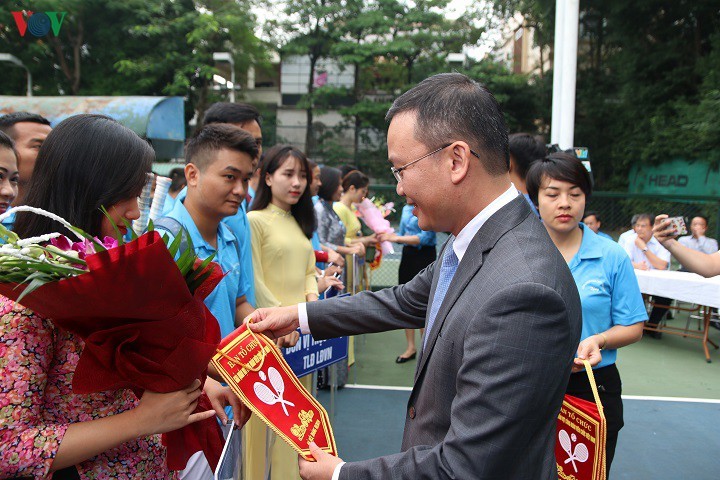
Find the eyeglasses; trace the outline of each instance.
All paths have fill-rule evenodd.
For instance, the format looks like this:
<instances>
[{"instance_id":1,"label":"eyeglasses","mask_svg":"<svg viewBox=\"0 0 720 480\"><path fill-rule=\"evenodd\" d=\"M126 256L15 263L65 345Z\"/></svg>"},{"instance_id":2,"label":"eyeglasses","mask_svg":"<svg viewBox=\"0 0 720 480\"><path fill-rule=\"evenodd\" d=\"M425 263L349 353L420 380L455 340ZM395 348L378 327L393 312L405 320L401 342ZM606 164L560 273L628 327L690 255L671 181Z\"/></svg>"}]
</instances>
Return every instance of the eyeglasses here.
<instances>
[{"instance_id":1,"label":"eyeglasses","mask_svg":"<svg viewBox=\"0 0 720 480\"><path fill-rule=\"evenodd\" d=\"M410 166L422 160L435 154L452 145L452 143L448 143L429 153L428 153L417 159L409 162L405 164L398 168L390 167L391 171L393 174L397 182L400 183L402 179L401 172ZM470 152L475 156L480 159L480 155L471 149Z\"/></svg>"}]
</instances>

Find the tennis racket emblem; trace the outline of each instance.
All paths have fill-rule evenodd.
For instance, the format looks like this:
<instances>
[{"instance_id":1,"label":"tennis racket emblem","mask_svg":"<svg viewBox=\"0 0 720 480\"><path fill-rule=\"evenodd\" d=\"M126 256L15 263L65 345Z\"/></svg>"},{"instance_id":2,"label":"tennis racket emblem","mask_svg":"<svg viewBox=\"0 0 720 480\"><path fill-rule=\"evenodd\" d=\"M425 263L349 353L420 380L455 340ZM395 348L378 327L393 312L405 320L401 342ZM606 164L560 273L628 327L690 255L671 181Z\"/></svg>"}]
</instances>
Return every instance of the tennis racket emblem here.
<instances>
[{"instance_id":1,"label":"tennis racket emblem","mask_svg":"<svg viewBox=\"0 0 720 480\"><path fill-rule=\"evenodd\" d=\"M283 398L285 387L284 380L278 371L273 367L269 367L267 376L262 370L258 373L263 382L269 377L270 383L274 390L274 392L265 384L261 382L255 382L253 387L256 395L262 402L268 405L273 405L280 403L286 416L290 416L286 406L287 405L292 407L296 406L292 402L288 401Z\"/></svg>"},{"instance_id":2,"label":"tennis racket emblem","mask_svg":"<svg viewBox=\"0 0 720 480\"><path fill-rule=\"evenodd\" d=\"M575 462L577 461L581 463L586 462L589 458L589 452L587 446L583 443L577 443L573 452L572 441L576 441L576 435L572 433L572 440L564 429L561 429L558 435L560 444L565 452L567 453L568 457L564 462L564 464L572 463L575 473L578 472L577 466Z\"/></svg>"}]
</instances>

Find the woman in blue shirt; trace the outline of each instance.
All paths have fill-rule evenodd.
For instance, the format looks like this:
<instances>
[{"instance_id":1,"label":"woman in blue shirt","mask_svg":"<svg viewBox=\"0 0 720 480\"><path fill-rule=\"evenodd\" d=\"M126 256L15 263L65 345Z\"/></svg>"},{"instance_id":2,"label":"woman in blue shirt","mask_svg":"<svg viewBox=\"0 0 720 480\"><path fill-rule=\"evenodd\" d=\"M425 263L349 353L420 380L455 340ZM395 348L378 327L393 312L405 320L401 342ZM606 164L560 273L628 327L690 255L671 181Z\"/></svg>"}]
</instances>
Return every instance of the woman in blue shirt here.
<instances>
[{"instance_id":1,"label":"woman in blue shirt","mask_svg":"<svg viewBox=\"0 0 720 480\"><path fill-rule=\"evenodd\" d=\"M580 161L569 153L560 152L549 155L533 164L528 172L527 181L528 192L538 208L544 224L552 240L566 260L575 280L581 298L583 322L581 339L566 393L590 401L594 401L588 378L584 371L582 359L588 359L592 367L607 420L606 456L608 473L613 459L619 430L623 427L623 409L621 397L621 380L615 364L618 348L637 342L642 336L643 322L648 318L635 274L629 258L623 249L616 243L599 236L580 222L583 217L586 201L592 190L589 174Z\"/></svg>"},{"instance_id":2,"label":"woman in blue shirt","mask_svg":"<svg viewBox=\"0 0 720 480\"><path fill-rule=\"evenodd\" d=\"M406 204L403 208L398 234L381 234L379 238L382 241L387 241L404 244L398 275L399 285L409 282L422 270L435 261L436 257L436 239L435 232L420 230L417 217L413 214L414 206ZM396 358L396 363L404 363L416 357L415 334L413 329L406 329L407 346L406 351ZM421 328L421 337L424 332Z\"/></svg>"}]
</instances>

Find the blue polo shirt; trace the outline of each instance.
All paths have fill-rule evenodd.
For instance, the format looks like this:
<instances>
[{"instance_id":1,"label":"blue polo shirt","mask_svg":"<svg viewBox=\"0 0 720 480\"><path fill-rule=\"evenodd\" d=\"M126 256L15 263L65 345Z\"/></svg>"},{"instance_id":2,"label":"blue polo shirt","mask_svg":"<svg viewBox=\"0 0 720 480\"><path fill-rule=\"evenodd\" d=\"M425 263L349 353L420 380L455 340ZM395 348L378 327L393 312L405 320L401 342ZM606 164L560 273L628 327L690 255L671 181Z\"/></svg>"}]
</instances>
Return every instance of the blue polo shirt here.
<instances>
[{"instance_id":1,"label":"blue polo shirt","mask_svg":"<svg viewBox=\"0 0 720 480\"><path fill-rule=\"evenodd\" d=\"M647 314L636 276L629 258L624 249L614 242L599 236L580 222L583 233L580 249L568 264L577 286L581 300L583 322L581 340L595 334L601 333L616 325L628 326L647 320ZM602 350L602 361L595 368L603 367L615 363L617 356L617 349Z\"/></svg>"},{"instance_id":2,"label":"blue polo shirt","mask_svg":"<svg viewBox=\"0 0 720 480\"><path fill-rule=\"evenodd\" d=\"M222 222L229 227L231 231L240 241L241 262L243 273L243 288L247 300L254 308L256 304L254 283L254 274L252 262L251 233L246 211L245 202L241 202L241 206L236 215L224 218ZM181 203L186 198L187 192L187 187L184 187L175 199Z\"/></svg>"},{"instance_id":3,"label":"blue polo shirt","mask_svg":"<svg viewBox=\"0 0 720 480\"><path fill-rule=\"evenodd\" d=\"M601 237L608 239L614 242L614 239L609 235L601 231L598 231L597 234L598 235Z\"/></svg>"},{"instance_id":4,"label":"blue polo shirt","mask_svg":"<svg viewBox=\"0 0 720 480\"><path fill-rule=\"evenodd\" d=\"M405 205L402 211L400 224L398 234L400 236L418 236L420 240L419 245L405 245L409 247L420 248L426 246L436 246L436 236L435 232L422 230L419 226L417 217L413 214L414 206L410 205Z\"/></svg>"},{"instance_id":5,"label":"blue polo shirt","mask_svg":"<svg viewBox=\"0 0 720 480\"><path fill-rule=\"evenodd\" d=\"M220 265L225 276L204 302L219 323L222 337L226 336L235 330L235 317L236 299L246 294L244 287L243 274L236 245L237 239L227 226L221 223L218 229L217 250L204 240L189 213L185 207L182 200L178 200L167 216L176 220L188 231L196 253L202 260L215 253L216 257L212 260ZM166 233L166 231L158 227L159 232ZM168 232L171 242L173 236Z\"/></svg>"}]
</instances>

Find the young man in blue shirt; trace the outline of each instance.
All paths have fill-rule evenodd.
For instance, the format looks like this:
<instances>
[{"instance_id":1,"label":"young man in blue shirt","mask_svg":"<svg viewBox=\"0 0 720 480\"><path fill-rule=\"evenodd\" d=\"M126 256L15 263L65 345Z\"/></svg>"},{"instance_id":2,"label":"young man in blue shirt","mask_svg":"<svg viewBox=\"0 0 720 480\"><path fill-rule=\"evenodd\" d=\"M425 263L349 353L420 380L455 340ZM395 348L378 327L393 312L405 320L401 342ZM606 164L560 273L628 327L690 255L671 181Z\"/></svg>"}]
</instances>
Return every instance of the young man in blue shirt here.
<instances>
[{"instance_id":1,"label":"young man in blue shirt","mask_svg":"<svg viewBox=\"0 0 720 480\"><path fill-rule=\"evenodd\" d=\"M189 141L186 150L185 175L187 179L186 197L176 202L166 217L158 221L158 231L166 230L172 237L172 224L168 224L166 218L172 219L188 232L196 253L203 259L215 253L214 261L219 264L226 275L204 302L219 322L223 338L231 333L242 320L255 309L248 301L246 284L254 282L252 278L246 278L241 262L241 252L238 239L222 220L237 213L245 197L247 182L253 171L253 162L258 150L254 138L248 133L232 126L219 124L205 127Z\"/></svg>"},{"instance_id":2,"label":"young man in blue shirt","mask_svg":"<svg viewBox=\"0 0 720 480\"><path fill-rule=\"evenodd\" d=\"M218 124L204 127L186 144L186 165L184 171L187 182L187 187L166 216L157 220L155 226L158 233L169 235L171 242L183 227L189 236L196 254L203 259L215 253L214 261L220 265L225 276L205 300L205 304L218 322L223 338L231 333L254 308L247 300L247 285L253 283L253 277L247 278L242 267L240 242L236 236L221 220L236 215L245 198L248 179L252 174L258 150L255 140L249 133L229 125ZM190 458L185 469L179 474L182 480L211 480L213 476L209 466L202 453L198 452ZM226 407L225 416L229 416L230 412ZM207 380L206 387L214 382Z\"/></svg>"},{"instance_id":3,"label":"young man in blue shirt","mask_svg":"<svg viewBox=\"0 0 720 480\"><path fill-rule=\"evenodd\" d=\"M255 170L262 154L262 137L261 124L262 118L258 110L253 105L242 103L235 103L219 102L210 106L203 117L203 125L220 124L227 124L250 133L254 139L259 153L253 158L253 166ZM223 221L240 241L241 263L245 276L250 282L246 286L246 296L249 303L254 306L255 302L254 275L252 263L251 234L247 215L247 202L243 202L236 214L225 218ZM245 196L250 192L246 183Z\"/></svg>"}]
</instances>

